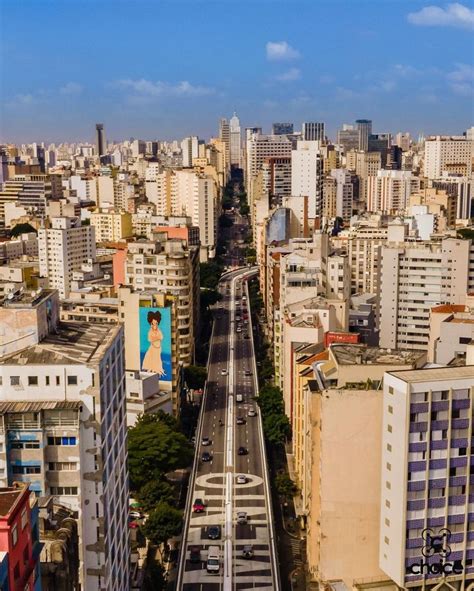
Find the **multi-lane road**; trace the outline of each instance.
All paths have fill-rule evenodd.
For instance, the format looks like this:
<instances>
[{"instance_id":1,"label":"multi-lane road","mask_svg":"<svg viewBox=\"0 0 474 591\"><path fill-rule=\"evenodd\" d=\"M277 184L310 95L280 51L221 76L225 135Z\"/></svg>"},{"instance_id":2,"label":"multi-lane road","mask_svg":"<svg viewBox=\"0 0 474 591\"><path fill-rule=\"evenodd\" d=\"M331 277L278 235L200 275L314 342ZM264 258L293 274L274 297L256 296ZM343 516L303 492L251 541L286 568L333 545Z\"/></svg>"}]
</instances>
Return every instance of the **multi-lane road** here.
<instances>
[{"instance_id":1,"label":"multi-lane road","mask_svg":"<svg viewBox=\"0 0 474 591\"><path fill-rule=\"evenodd\" d=\"M188 591L280 590L279 578L261 420L254 398L257 386L250 311L248 307L247 280L256 270L242 269L225 274L218 286L223 297L216 310L208 364L208 376L196 438L196 455L186 510L182 545L177 578L177 589ZM219 572L208 573L206 567L209 546L219 546ZM193 512L193 504L196 499L204 500L205 510L199 513ZM215 540L208 539L211 526L220 526L220 537ZM194 546L200 550L200 562L191 561L190 551ZM242 558L243 547L252 545L253 558ZM237 522L238 512L246 512L248 523L242 524ZM203 452L209 452L211 461L202 461ZM245 483L238 484L238 475L245 476ZM212 444L203 446L203 438L208 438Z\"/></svg>"}]
</instances>

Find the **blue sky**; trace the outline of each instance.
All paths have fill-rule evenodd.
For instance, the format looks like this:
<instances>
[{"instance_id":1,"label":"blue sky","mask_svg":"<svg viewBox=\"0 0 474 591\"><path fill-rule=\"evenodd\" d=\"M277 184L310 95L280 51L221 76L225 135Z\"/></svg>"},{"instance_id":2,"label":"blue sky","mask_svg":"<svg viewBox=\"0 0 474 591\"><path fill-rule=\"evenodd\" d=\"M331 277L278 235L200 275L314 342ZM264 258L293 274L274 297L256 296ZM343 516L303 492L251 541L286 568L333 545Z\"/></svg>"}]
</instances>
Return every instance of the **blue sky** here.
<instances>
[{"instance_id":1,"label":"blue sky","mask_svg":"<svg viewBox=\"0 0 474 591\"><path fill-rule=\"evenodd\" d=\"M207 138L217 133L217 118L238 112L243 126L262 125L267 131L273 121L293 121L298 128L303 120L324 120L331 137L343 123L359 118L372 118L375 131L442 133L459 133L473 124L474 46L474 3L433 0L153 0L1 0L0 5L0 93L0 128L2 141L59 141L92 139L95 121L104 122L108 139L125 139L131 137L169 139L194 134Z\"/></svg>"}]
</instances>

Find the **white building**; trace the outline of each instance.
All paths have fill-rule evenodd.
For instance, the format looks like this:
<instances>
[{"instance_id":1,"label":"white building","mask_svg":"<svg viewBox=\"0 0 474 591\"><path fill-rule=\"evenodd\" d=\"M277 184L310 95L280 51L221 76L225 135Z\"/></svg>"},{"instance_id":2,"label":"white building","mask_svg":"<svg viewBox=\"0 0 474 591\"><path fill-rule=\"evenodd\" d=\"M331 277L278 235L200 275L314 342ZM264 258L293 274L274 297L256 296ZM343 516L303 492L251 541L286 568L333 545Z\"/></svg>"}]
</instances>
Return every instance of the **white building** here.
<instances>
[{"instance_id":1,"label":"white building","mask_svg":"<svg viewBox=\"0 0 474 591\"><path fill-rule=\"evenodd\" d=\"M320 143L316 141L298 141L296 150L292 150L291 155L291 194L295 197L308 197L308 214L310 219L314 219L322 214L323 185L323 159L320 153Z\"/></svg>"},{"instance_id":2,"label":"white building","mask_svg":"<svg viewBox=\"0 0 474 591\"><path fill-rule=\"evenodd\" d=\"M411 171L389 170L379 170L376 176L369 176L367 180L367 211L372 212L390 213L403 212L407 207L410 195L420 190L420 179L414 175Z\"/></svg>"},{"instance_id":3,"label":"white building","mask_svg":"<svg viewBox=\"0 0 474 591\"><path fill-rule=\"evenodd\" d=\"M246 182L249 189L253 178L257 175L267 157L274 157L278 158L291 157L293 143L286 135L264 135L257 131L253 130L249 131L247 129L248 133L246 144L246 153L247 158L246 167Z\"/></svg>"},{"instance_id":4,"label":"white building","mask_svg":"<svg viewBox=\"0 0 474 591\"><path fill-rule=\"evenodd\" d=\"M39 269L41 277L47 277L49 288L58 289L61 298L66 298L69 294L73 272L81 269L82 264L91 261L95 261L96 251L95 230L93 226L82 226L78 218L57 217L51 219L51 228L40 228L38 232Z\"/></svg>"},{"instance_id":5,"label":"white building","mask_svg":"<svg viewBox=\"0 0 474 591\"><path fill-rule=\"evenodd\" d=\"M192 136L186 138L182 140L181 144L182 156L182 163L183 167L188 168L193 167L193 159L199 157L199 141L197 136Z\"/></svg>"},{"instance_id":6,"label":"white building","mask_svg":"<svg viewBox=\"0 0 474 591\"><path fill-rule=\"evenodd\" d=\"M235 112L229 123L230 133L230 164L239 168L241 168L241 131L240 122Z\"/></svg>"},{"instance_id":7,"label":"white building","mask_svg":"<svg viewBox=\"0 0 474 591\"><path fill-rule=\"evenodd\" d=\"M332 178L334 178L336 182L336 189L335 202L336 216L342 218L345 222L349 221L352 215L354 200L352 178L348 170L344 169L333 169L330 174Z\"/></svg>"},{"instance_id":8,"label":"white building","mask_svg":"<svg viewBox=\"0 0 474 591\"><path fill-rule=\"evenodd\" d=\"M462 136L434 136L426 139L425 145L424 173L427 178L432 180L440 178L443 173L455 173L470 177L472 170L472 161L474 141Z\"/></svg>"},{"instance_id":9,"label":"white building","mask_svg":"<svg viewBox=\"0 0 474 591\"><path fill-rule=\"evenodd\" d=\"M16 480L30 482L33 490L40 496L52 495L58 502L78 512L79 558L79 573L81 588L88 591L128 591L130 562L128 519L129 496L127 462L123 328L116 324L89 324L78 322L58 324L59 309L56 291L43 290L42 292L25 293L0 308L0 425L0 486L6 486Z\"/></svg>"}]
</instances>

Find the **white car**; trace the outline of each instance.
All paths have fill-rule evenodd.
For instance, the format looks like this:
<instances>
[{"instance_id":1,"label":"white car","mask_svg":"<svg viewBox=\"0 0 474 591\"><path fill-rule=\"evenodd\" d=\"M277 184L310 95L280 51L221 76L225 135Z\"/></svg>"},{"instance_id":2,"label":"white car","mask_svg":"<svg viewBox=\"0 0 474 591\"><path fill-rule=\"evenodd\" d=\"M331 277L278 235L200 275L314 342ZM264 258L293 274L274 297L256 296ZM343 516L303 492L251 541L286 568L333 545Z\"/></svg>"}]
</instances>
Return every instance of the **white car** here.
<instances>
[{"instance_id":1,"label":"white car","mask_svg":"<svg viewBox=\"0 0 474 591\"><path fill-rule=\"evenodd\" d=\"M250 408L248 411L248 416L251 417L255 417L257 414L256 410L254 408Z\"/></svg>"},{"instance_id":2,"label":"white car","mask_svg":"<svg viewBox=\"0 0 474 591\"><path fill-rule=\"evenodd\" d=\"M247 482L247 478L245 475L241 474L237 475L236 483L238 484L246 484Z\"/></svg>"},{"instance_id":3,"label":"white car","mask_svg":"<svg viewBox=\"0 0 474 591\"><path fill-rule=\"evenodd\" d=\"M227 376L228 373L226 369L222 369L221 371L221 375L223 376Z\"/></svg>"}]
</instances>

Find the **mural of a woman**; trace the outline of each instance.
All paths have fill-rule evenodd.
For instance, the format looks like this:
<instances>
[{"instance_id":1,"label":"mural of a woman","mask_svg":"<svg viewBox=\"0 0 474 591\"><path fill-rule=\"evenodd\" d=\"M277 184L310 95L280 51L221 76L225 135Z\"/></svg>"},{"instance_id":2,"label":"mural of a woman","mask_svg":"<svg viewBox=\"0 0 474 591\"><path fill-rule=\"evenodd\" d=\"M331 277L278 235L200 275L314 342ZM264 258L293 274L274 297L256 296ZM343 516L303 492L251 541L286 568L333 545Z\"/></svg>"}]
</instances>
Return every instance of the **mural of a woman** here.
<instances>
[{"instance_id":1,"label":"mural of a woman","mask_svg":"<svg viewBox=\"0 0 474 591\"><path fill-rule=\"evenodd\" d=\"M147 315L147 320L150 325L150 328L148 332L148 340L150 344L143 360L142 367L143 370L151 371L157 373L162 377L165 373L162 362L161 351L163 336L162 332L159 327L159 323L161 322L161 313L158 311L149 311Z\"/></svg>"}]
</instances>

